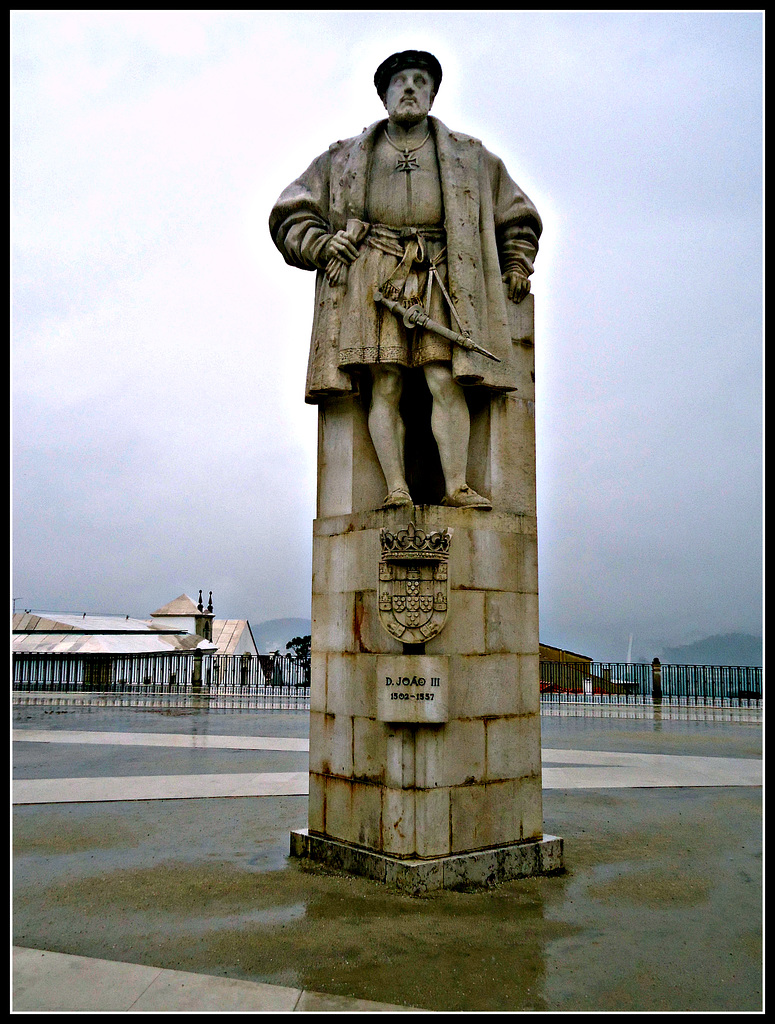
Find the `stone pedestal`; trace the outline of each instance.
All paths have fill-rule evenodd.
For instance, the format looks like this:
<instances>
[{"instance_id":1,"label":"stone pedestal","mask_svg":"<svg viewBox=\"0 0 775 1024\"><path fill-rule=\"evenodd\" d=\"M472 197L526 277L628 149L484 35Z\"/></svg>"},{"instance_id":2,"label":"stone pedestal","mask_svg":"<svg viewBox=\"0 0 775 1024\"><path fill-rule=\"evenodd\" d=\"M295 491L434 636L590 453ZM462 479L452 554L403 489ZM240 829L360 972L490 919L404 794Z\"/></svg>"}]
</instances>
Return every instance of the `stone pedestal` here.
<instances>
[{"instance_id":1,"label":"stone pedestal","mask_svg":"<svg viewBox=\"0 0 775 1024\"><path fill-rule=\"evenodd\" d=\"M333 869L373 879L410 895L420 895L441 888L468 891L538 874L560 873L563 869L563 840L557 837L544 835L541 839L447 857L416 859L387 856L355 845L314 835L307 830L299 830L291 833L291 854L296 857L311 860Z\"/></svg>"},{"instance_id":2,"label":"stone pedestal","mask_svg":"<svg viewBox=\"0 0 775 1024\"><path fill-rule=\"evenodd\" d=\"M562 840L543 836L541 769L532 303L532 296L512 310L515 353L520 369L519 390L504 395L471 399L470 485L492 499L493 511L451 508L433 504L379 511L386 487L369 436L362 395L332 399L320 411L318 513L314 526L313 561L309 828L292 836L291 853L386 881L410 891L481 884L562 869ZM448 557L438 583L441 630L424 642L407 644L387 628L380 564L385 552L381 532L394 536L409 527L419 537L448 532Z\"/></svg>"}]
</instances>

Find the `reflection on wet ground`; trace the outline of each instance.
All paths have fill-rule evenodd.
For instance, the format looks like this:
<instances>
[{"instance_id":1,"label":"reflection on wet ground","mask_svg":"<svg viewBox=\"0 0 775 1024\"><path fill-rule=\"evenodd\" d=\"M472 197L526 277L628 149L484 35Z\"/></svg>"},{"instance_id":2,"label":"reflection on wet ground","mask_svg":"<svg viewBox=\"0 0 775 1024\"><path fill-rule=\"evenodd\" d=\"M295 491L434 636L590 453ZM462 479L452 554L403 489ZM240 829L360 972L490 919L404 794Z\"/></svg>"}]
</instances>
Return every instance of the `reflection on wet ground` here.
<instances>
[{"instance_id":1,"label":"reflection on wet ground","mask_svg":"<svg viewBox=\"0 0 775 1024\"><path fill-rule=\"evenodd\" d=\"M34 805L14 809L14 942L19 945L283 985L441 1011L594 1010L756 1010L761 1008L762 821L760 788L736 787L545 790L545 831L565 838L566 875L522 880L480 893L439 892L423 898L407 897L365 880L317 869L305 870L287 857L289 831L306 825L306 797L289 796ZM559 717L543 719L544 745L561 750L609 750L734 758L762 756L760 723ZM275 712L178 718L113 708L45 715L42 708L15 711L13 727L89 729L306 737L305 713ZM190 754L203 759L229 752L254 758L261 771L280 771L277 751L197 751ZM68 744L23 744L40 748L40 770L45 769L45 754ZM134 746L130 754L164 759L164 751ZM111 746L98 749L121 758L127 751Z\"/></svg>"}]
</instances>

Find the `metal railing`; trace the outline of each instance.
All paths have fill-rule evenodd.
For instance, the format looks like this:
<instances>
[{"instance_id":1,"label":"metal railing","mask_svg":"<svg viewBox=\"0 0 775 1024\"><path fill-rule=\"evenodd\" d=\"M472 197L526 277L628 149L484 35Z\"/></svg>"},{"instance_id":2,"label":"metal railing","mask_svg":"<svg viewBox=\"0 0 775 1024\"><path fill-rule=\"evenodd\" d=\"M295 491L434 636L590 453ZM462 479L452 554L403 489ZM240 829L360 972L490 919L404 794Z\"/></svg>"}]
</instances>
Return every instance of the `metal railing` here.
<instances>
[{"instance_id":1,"label":"metal railing","mask_svg":"<svg viewBox=\"0 0 775 1024\"><path fill-rule=\"evenodd\" d=\"M15 694L97 694L141 700L189 697L214 703L226 701L233 705L253 703L257 707L263 698L278 697L302 704L310 699L310 662L283 655L201 655L186 653L124 655L13 653L13 689ZM763 696L762 668L737 666L633 664L586 662L565 663L542 661L540 667L541 700L545 703L586 702L620 704L666 703L664 704L761 707Z\"/></svg>"},{"instance_id":2,"label":"metal railing","mask_svg":"<svg viewBox=\"0 0 775 1024\"><path fill-rule=\"evenodd\" d=\"M695 705L761 707L763 696L762 667L662 664L585 663L581 662L565 663L542 661L540 667L542 702L640 703L659 703L690 706Z\"/></svg>"},{"instance_id":3,"label":"metal railing","mask_svg":"<svg viewBox=\"0 0 775 1024\"><path fill-rule=\"evenodd\" d=\"M309 700L310 675L309 664L292 656L276 655L200 655L193 653L136 654L132 655L13 653L13 695L74 695L161 702L194 699L215 705L227 702L233 705L254 703L257 707L266 698L279 698L302 703Z\"/></svg>"}]
</instances>

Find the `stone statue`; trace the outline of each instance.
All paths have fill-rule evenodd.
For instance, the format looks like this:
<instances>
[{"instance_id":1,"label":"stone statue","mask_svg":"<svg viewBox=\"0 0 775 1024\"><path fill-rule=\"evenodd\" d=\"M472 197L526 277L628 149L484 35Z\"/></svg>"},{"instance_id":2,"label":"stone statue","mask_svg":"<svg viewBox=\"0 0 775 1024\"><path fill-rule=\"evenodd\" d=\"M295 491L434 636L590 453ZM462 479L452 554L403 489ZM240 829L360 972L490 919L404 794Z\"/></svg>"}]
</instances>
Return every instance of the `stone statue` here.
<instances>
[{"instance_id":1,"label":"stone statue","mask_svg":"<svg viewBox=\"0 0 775 1024\"><path fill-rule=\"evenodd\" d=\"M305 400L316 404L330 396L358 390L364 373L370 377L369 431L387 486L386 508L413 504L405 472L405 425L399 406L406 374L421 369L432 399L431 424L444 478L444 505L488 509L492 503L466 484L470 420L464 388L483 388L498 393L516 388L506 302L519 302L527 295L542 226L535 206L511 179L502 163L476 139L450 130L429 113L443 76L439 61L426 51L406 51L389 56L377 69L373 82L389 115L355 137L335 143L281 194L270 215L270 234L288 264L317 272L314 319Z\"/></svg>"}]
</instances>

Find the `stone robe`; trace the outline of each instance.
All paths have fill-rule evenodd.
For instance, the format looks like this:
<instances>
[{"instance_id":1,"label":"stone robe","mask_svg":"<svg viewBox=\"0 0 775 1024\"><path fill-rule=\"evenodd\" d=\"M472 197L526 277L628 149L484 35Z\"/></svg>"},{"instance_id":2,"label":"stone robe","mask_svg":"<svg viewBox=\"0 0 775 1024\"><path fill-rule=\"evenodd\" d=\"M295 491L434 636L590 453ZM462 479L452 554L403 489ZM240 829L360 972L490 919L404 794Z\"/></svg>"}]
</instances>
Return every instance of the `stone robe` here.
<instances>
[{"instance_id":1,"label":"stone robe","mask_svg":"<svg viewBox=\"0 0 775 1024\"><path fill-rule=\"evenodd\" d=\"M448 290L462 325L470 332L472 339L502 359L499 363L453 344L452 374L461 385L477 384L493 390L508 391L516 388L511 338L502 273L515 266L530 275L542 227L536 208L510 177L502 162L473 137L449 130L437 118L429 117L439 163L447 246ZM315 404L327 395L351 392L356 388L342 353L379 342L363 336L378 329L378 319L369 308L362 317L343 316L343 285L331 286L325 276L325 247L332 234L347 227L348 219L366 220L369 167L374 141L387 122L382 119L352 139L336 142L281 194L270 215L270 234L287 263L298 268L317 271L313 325L305 400Z\"/></svg>"}]
</instances>

